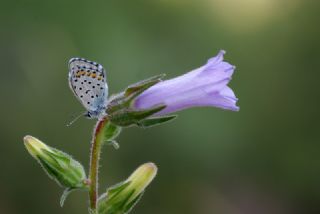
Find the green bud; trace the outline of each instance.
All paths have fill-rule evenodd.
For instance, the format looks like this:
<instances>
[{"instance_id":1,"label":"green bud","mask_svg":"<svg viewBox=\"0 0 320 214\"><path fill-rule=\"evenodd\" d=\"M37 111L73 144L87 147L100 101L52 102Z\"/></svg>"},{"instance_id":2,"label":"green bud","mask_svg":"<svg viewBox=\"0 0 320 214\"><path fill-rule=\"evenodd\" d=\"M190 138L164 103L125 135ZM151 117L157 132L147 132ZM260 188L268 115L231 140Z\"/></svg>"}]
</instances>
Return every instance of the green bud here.
<instances>
[{"instance_id":1,"label":"green bud","mask_svg":"<svg viewBox=\"0 0 320 214\"><path fill-rule=\"evenodd\" d=\"M67 188L68 190L77 189L83 189L87 188L87 182L85 172L83 166L79 162L75 160L69 155L63 152L48 146L39 140L31 136L24 136L24 143L26 148L33 158L37 160L49 177L56 181L60 185Z\"/></svg>"},{"instance_id":2,"label":"green bud","mask_svg":"<svg viewBox=\"0 0 320 214\"><path fill-rule=\"evenodd\" d=\"M157 171L157 167L152 163L147 163L142 165L137 169L133 172L129 178L123 182L116 185L108 189L106 193L99 198L98 205L99 214L124 214L129 213L134 206L139 200L141 198L145 188L149 185L156 175Z\"/></svg>"}]
</instances>

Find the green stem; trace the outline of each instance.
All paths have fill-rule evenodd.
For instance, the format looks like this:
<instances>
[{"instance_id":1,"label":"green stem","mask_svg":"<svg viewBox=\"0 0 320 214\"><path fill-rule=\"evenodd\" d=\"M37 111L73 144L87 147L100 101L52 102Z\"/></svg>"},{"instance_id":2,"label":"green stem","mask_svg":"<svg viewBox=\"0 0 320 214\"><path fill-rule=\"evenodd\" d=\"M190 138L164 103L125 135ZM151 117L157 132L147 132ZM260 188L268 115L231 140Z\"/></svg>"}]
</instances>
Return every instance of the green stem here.
<instances>
[{"instance_id":1,"label":"green stem","mask_svg":"<svg viewBox=\"0 0 320 214\"><path fill-rule=\"evenodd\" d=\"M93 214L97 214L97 209L98 189L98 174L99 162L101 150L104 140L103 133L103 129L105 125L108 121L109 120L105 118L99 121L98 121L95 127L92 141L91 146L90 166L89 173L90 184L89 191L90 209L90 213Z\"/></svg>"}]
</instances>

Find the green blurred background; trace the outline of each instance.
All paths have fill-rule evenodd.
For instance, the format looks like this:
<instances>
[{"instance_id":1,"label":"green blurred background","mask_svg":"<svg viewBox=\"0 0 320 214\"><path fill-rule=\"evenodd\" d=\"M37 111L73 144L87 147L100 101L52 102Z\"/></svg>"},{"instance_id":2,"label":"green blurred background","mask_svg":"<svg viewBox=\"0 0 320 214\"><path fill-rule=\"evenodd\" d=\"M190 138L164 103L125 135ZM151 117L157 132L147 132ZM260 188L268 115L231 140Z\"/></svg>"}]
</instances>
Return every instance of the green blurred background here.
<instances>
[{"instance_id":1,"label":"green blurred background","mask_svg":"<svg viewBox=\"0 0 320 214\"><path fill-rule=\"evenodd\" d=\"M179 118L172 123L145 130L134 128L125 129L118 140L121 146L119 151L109 146L104 148L102 159L100 192L104 191L106 187L124 179L140 164L151 161L158 165L159 173L141 201L132 213L147 214L209 214L320 213L320 157L319 116L320 18L320 2L313 0L207 0L181 1L177 0L95 1L45 1L1 0L0 15L0 37L1 75L0 82L1 100L0 187L0 214L26 214L87 213L87 193L77 192L70 195L63 208L59 208L59 198L62 190L46 176L24 148L22 139L27 133L35 136L52 146L70 153L87 167L89 146L94 121L82 119L70 127L65 127L71 116L84 110L70 90L67 81L67 62L72 57L79 56L102 63L107 70L110 93L118 92L131 83L161 73L167 73L168 78L182 74L203 64L221 49L227 50L226 60L237 66L231 85L239 99L240 112L232 112L209 108L190 109L179 113Z\"/></svg>"}]
</instances>

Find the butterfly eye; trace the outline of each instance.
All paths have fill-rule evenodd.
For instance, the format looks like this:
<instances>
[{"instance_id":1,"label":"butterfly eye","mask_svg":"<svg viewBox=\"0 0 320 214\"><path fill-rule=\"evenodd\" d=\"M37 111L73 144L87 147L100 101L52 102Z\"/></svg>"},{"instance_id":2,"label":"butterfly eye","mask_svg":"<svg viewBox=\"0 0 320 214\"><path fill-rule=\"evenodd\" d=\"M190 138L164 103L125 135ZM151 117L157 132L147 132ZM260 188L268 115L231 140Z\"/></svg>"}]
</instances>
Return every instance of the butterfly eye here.
<instances>
[{"instance_id":1,"label":"butterfly eye","mask_svg":"<svg viewBox=\"0 0 320 214\"><path fill-rule=\"evenodd\" d=\"M87 112L85 115L85 117L90 118L88 119L92 118L92 116L90 112Z\"/></svg>"}]
</instances>

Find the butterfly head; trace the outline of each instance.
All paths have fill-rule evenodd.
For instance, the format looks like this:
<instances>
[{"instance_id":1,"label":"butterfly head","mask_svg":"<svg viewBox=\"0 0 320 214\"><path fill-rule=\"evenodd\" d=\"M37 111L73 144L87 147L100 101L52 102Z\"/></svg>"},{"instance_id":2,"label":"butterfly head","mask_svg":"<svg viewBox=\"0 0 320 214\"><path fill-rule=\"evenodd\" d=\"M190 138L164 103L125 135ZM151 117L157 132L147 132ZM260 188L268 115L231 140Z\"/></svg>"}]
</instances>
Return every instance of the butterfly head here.
<instances>
[{"instance_id":1,"label":"butterfly head","mask_svg":"<svg viewBox=\"0 0 320 214\"><path fill-rule=\"evenodd\" d=\"M106 116L107 114L105 112L105 107L100 107L99 109L92 111L87 111L84 115L86 118L91 119L100 119Z\"/></svg>"},{"instance_id":2,"label":"butterfly head","mask_svg":"<svg viewBox=\"0 0 320 214\"><path fill-rule=\"evenodd\" d=\"M95 119L100 117L100 113L96 111L87 111L84 115L86 118L91 119Z\"/></svg>"},{"instance_id":3,"label":"butterfly head","mask_svg":"<svg viewBox=\"0 0 320 214\"><path fill-rule=\"evenodd\" d=\"M94 117L92 113L92 112L89 111L85 113L84 116L89 119L93 119Z\"/></svg>"}]
</instances>

